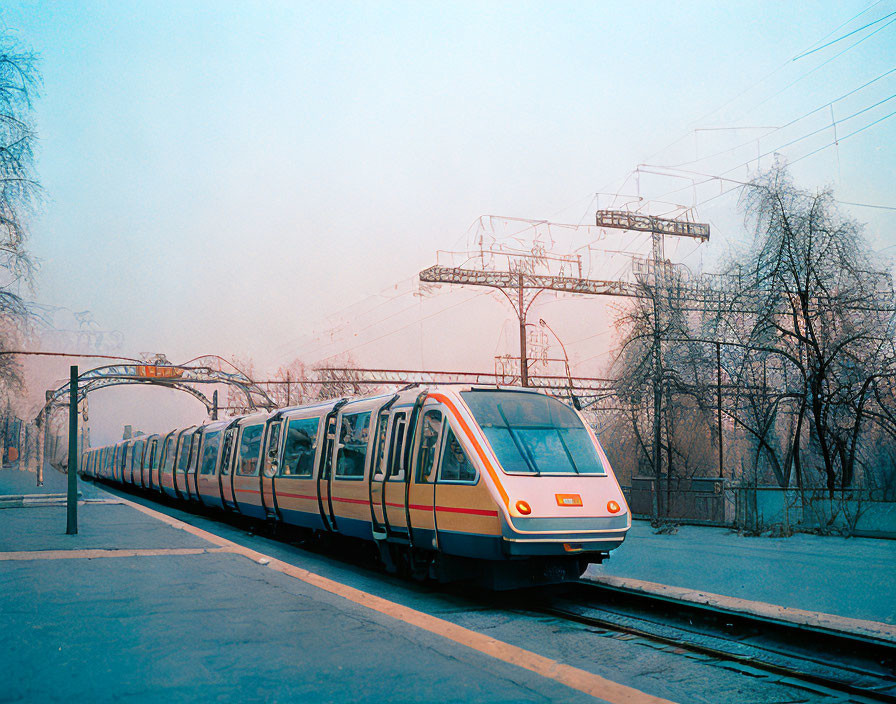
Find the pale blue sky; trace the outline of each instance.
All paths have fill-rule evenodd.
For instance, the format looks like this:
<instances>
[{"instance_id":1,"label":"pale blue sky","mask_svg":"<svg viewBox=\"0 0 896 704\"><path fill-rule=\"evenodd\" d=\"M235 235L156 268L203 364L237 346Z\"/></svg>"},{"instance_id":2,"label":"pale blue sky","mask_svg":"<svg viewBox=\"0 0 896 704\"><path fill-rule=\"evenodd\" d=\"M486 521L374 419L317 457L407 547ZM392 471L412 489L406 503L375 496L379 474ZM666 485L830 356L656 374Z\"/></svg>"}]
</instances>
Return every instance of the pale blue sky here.
<instances>
[{"instance_id":1,"label":"pale blue sky","mask_svg":"<svg viewBox=\"0 0 896 704\"><path fill-rule=\"evenodd\" d=\"M387 325L326 347L302 344L304 332L332 312L411 277L435 260L435 250L460 247L470 222L484 213L579 222L596 190L618 188L631 169L695 127L781 125L896 67L896 25L890 26L791 86L787 85L883 23L796 62L786 63L872 2L317 3L205 2L6 2L0 8L0 21L21 45L40 53L44 87L36 108L40 142L39 171L48 203L33 228L32 250L42 260L35 297L44 302L92 311L102 327L124 332L126 352L166 352L174 360L209 352L248 354L269 366L302 352L309 360L347 348L363 364L490 367L506 336L499 328L510 311L490 297L437 314L455 301L450 293L396 318L433 314L422 327L366 344L390 329ZM831 148L796 165L795 174L808 187L832 183L843 200L895 205L896 117L842 142L838 154ZM740 236L733 195L699 207L696 214L716 225L715 237L687 261L708 266ZM652 157L651 163L677 164L742 143L755 132L701 132ZM834 106L836 120L896 93L896 73ZM563 339L580 340L607 322L598 312L584 330L580 311L565 317L560 303L545 303ZM892 211L854 209L878 248L895 244ZM759 145L771 149L831 123L826 109ZM715 174L756 156L756 145L686 167ZM689 182L643 175L622 189L656 197ZM839 137L895 110L892 100L838 127ZM896 1L883 0L840 31L839 35L896 10ZM793 159L830 140L827 131L783 151ZM709 197L705 189L675 194L678 203ZM576 358L583 361L600 351L585 345ZM747 177L746 167L727 175Z\"/></svg>"}]
</instances>

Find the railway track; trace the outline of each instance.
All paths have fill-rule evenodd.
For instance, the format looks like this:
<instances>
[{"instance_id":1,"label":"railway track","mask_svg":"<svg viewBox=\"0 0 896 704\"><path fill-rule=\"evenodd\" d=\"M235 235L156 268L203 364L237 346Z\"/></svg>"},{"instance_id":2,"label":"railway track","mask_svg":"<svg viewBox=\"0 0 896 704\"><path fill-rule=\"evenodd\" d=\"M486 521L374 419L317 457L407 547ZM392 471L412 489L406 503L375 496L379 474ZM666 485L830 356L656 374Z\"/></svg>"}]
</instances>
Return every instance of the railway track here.
<instances>
[{"instance_id":1,"label":"railway track","mask_svg":"<svg viewBox=\"0 0 896 704\"><path fill-rule=\"evenodd\" d=\"M561 597L548 597L531 610L585 626L601 636L642 640L645 645L675 651L688 656L715 662L720 666L795 686L843 701L866 702L896 702L896 642L885 638L802 624L651 594L638 590L586 581L576 584Z\"/></svg>"},{"instance_id":2,"label":"railway track","mask_svg":"<svg viewBox=\"0 0 896 704\"><path fill-rule=\"evenodd\" d=\"M579 624L601 637L637 640L645 645L700 660L708 665L715 665L829 697L834 701L867 702L896 702L896 640L787 621L612 585L584 580L555 588L535 588L518 592L478 593L471 601L469 590L443 585L443 589L471 605L513 612L541 614ZM342 554L336 559L368 569L373 566L359 555ZM269 536L286 544L295 544L286 536ZM251 522L252 529L266 532L267 526ZM238 524L232 516L228 522Z\"/></svg>"}]
</instances>

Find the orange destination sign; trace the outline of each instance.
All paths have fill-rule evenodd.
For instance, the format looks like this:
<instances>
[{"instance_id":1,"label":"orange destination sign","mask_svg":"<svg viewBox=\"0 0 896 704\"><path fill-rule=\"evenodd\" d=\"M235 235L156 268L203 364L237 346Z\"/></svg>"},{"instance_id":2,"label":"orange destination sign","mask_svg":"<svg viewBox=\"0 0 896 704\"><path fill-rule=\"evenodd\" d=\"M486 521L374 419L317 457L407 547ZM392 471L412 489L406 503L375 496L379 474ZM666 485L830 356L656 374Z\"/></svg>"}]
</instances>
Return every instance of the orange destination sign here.
<instances>
[{"instance_id":1,"label":"orange destination sign","mask_svg":"<svg viewBox=\"0 0 896 704\"><path fill-rule=\"evenodd\" d=\"M180 378L183 374L183 369L178 367L169 366L147 365L136 365L136 372L138 376L150 378Z\"/></svg>"},{"instance_id":2,"label":"orange destination sign","mask_svg":"<svg viewBox=\"0 0 896 704\"><path fill-rule=\"evenodd\" d=\"M584 506L580 495L576 494L556 494L555 496L558 506L577 507Z\"/></svg>"}]
</instances>

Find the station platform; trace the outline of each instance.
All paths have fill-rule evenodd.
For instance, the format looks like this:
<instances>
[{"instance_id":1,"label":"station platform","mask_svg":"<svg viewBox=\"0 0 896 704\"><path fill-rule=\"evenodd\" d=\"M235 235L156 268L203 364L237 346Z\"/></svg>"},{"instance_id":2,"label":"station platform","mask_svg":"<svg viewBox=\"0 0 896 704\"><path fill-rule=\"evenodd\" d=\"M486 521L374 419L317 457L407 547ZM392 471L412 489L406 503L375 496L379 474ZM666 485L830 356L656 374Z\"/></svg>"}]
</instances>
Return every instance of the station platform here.
<instances>
[{"instance_id":1,"label":"station platform","mask_svg":"<svg viewBox=\"0 0 896 704\"><path fill-rule=\"evenodd\" d=\"M0 658L6 675L0 701L96 700L191 701L454 702L604 701L655 704L660 702L791 701L799 693L784 682L765 682L696 660L683 659L678 649L660 650L626 639L592 633L585 648L582 628L545 619L518 618L502 595L464 600L454 594L369 571L256 535L239 526L222 523L80 480L79 534L65 536L65 476L48 468L43 487L35 487L35 474L0 469L0 496L45 495L49 503L0 508L0 592L6 645ZM649 580L749 598L788 600L787 587L801 578L807 589L795 606L803 608L814 598L836 614L837 600L825 594L849 591L840 581L852 570L851 588L866 607L857 618L887 617L892 608L892 542L842 540L862 553L854 557L878 571L866 588L855 564L841 566L836 547L796 540L792 548L741 537L716 529L682 529L677 536L659 536L637 523L631 535L595 577ZM781 583L751 585L750 578Z\"/></svg>"},{"instance_id":2,"label":"station platform","mask_svg":"<svg viewBox=\"0 0 896 704\"><path fill-rule=\"evenodd\" d=\"M846 618L896 624L896 541L887 539L851 538L798 534L786 538L746 537L724 528L697 526L680 526L676 534L656 534L647 521L636 520L623 543L603 565L590 567L585 577L600 580L605 577L641 581L805 611L830 614Z\"/></svg>"},{"instance_id":3,"label":"station platform","mask_svg":"<svg viewBox=\"0 0 896 704\"><path fill-rule=\"evenodd\" d=\"M0 591L4 628L2 701L141 701L489 702L592 701L660 703L668 700L567 664L335 580L188 524L79 480L81 493L97 500L79 502L79 534L65 535L66 504L22 506L0 510ZM31 494L35 475L0 469L0 495ZM47 473L42 493L60 495L66 477Z\"/></svg>"}]
</instances>

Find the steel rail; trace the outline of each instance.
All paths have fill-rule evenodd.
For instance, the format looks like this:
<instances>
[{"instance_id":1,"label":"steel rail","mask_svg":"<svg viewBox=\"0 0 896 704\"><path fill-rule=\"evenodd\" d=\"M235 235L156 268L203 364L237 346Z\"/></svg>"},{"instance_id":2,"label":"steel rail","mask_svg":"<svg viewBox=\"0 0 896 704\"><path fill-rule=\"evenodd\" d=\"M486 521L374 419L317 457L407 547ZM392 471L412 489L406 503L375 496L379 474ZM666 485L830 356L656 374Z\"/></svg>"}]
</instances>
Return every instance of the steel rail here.
<instances>
[{"instance_id":1,"label":"steel rail","mask_svg":"<svg viewBox=\"0 0 896 704\"><path fill-rule=\"evenodd\" d=\"M896 702L896 677L893 672L896 661L896 643L883 639L787 621L620 587L584 581L575 584L576 598L555 599L549 604L534 607L534 611L584 625L624 633L714 658L765 671L775 675L856 697L855 701ZM699 638L729 642L732 649L695 641ZM834 663L838 654L846 654L852 662ZM839 674L864 679L868 684L858 684ZM800 666L793 661L814 664L816 672ZM773 662L763 654L785 659L788 663ZM737 649L750 650L751 654L733 652ZM674 631L675 635L659 633L658 630ZM816 670L826 668L830 674L821 674ZM620 623L620 619L644 624Z\"/></svg>"}]
</instances>

